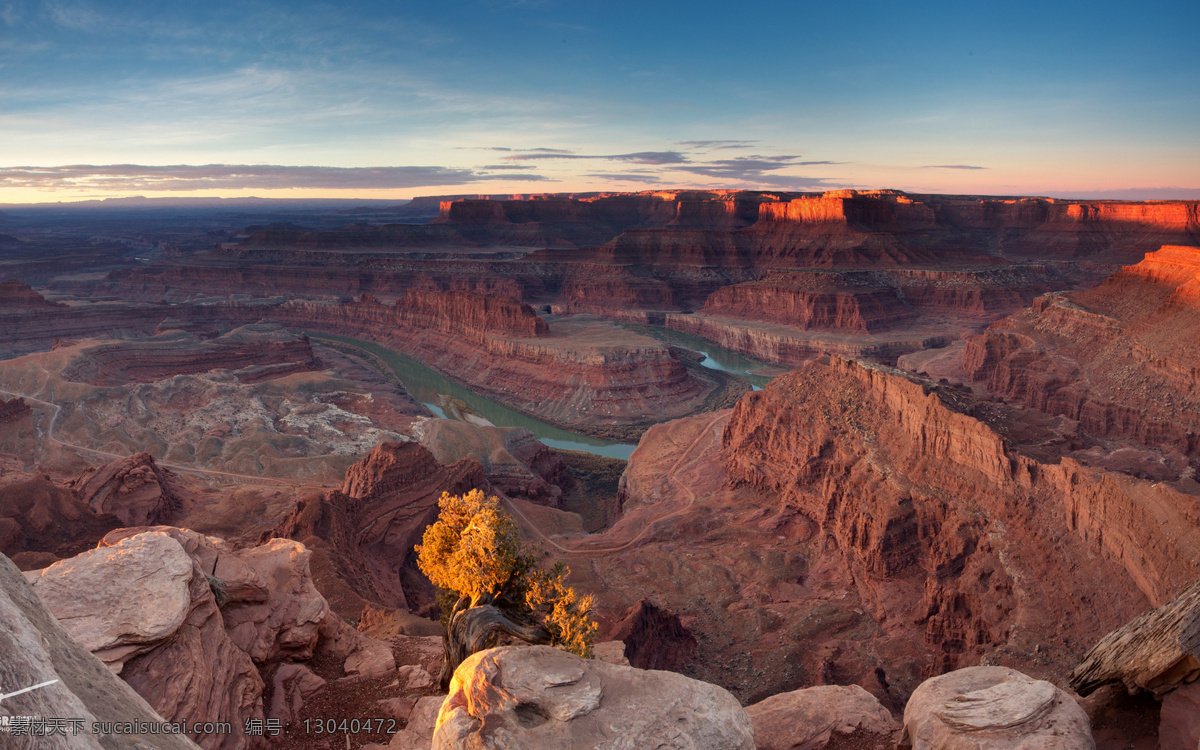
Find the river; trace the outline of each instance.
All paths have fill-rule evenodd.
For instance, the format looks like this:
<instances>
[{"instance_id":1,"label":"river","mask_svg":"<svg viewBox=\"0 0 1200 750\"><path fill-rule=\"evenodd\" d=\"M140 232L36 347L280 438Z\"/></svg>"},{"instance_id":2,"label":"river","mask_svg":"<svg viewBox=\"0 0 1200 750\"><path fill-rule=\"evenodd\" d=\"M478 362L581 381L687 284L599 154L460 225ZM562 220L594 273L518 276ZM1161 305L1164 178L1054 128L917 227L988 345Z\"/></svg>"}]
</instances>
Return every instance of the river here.
<instances>
[{"instance_id":1,"label":"river","mask_svg":"<svg viewBox=\"0 0 1200 750\"><path fill-rule=\"evenodd\" d=\"M477 415L493 425L508 427L520 427L530 430L540 441L553 448L586 452L613 458L628 459L636 445L610 442L578 434L549 425L503 406L453 382L417 361L375 343L349 337L322 333L305 332L313 340L328 340L350 345L377 356L390 367L411 395L440 417L447 418L461 417L451 409L447 409L453 399L465 404L470 413Z\"/></svg>"},{"instance_id":2,"label":"river","mask_svg":"<svg viewBox=\"0 0 1200 750\"><path fill-rule=\"evenodd\" d=\"M777 367L757 361L723 348L708 340L683 332L659 326L649 326L634 324L619 324L628 329L653 337L670 344L702 354L706 357L701 363L705 367L738 375L749 381L754 390L761 390L773 377L754 373L766 369L778 369Z\"/></svg>"}]
</instances>

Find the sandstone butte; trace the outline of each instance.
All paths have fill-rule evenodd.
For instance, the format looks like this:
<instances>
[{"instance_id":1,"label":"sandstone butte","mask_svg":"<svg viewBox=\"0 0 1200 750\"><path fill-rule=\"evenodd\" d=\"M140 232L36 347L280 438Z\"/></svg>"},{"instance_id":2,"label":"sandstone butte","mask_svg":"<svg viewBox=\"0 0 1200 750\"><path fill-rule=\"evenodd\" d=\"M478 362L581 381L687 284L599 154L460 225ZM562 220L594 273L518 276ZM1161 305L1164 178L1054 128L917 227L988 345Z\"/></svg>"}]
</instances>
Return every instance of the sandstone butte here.
<instances>
[{"instance_id":1,"label":"sandstone butte","mask_svg":"<svg viewBox=\"0 0 1200 750\"><path fill-rule=\"evenodd\" d=\"M732 743L814 747L962 746L964 732L999 747L1036 746L1039 731L1058 731L1066 746L1113 748L1162 739L1165 747L1194 747L1194 685L1125 700L1109 685L1080 700L1058 690L1104 635L1171 601L1199 577L1200 539L1195 346L1200 322L1200 226L1195 202L1128 203L913 195L893 191L783 192L663 191L659 193L477 197L413 203L428 224L351 225L326 231L279 224L249 228L218 244L132 265L103 254L66 260L60 274L30 260L4 266L18 277L0 289L0 551L12 557L81 639L166 719L390 715L404 728L392 746L466 745L477 722L578 737L615 707L603 699L567 719L548 695L483 701L451 723L431 687L440 651L434 594L411 554L442 493L480 488L502 495L526 536L572 567L572 585L597 597L606 655L632 672L597 672L561 684L619 684L611 698L660 685L657 669L676 673L680 705L719 702L727 719L688 729L698 737L736 725ZM364 350L333 348L302 331L350 336L392 348L509 407L576 430L643 436L623 472L552 452L521 431L432 419ZM218 466L180 458L174 423L204 405L197 377L261 401L252 441L231 427L217 439L245 449L243 460ZM617 323L677 328L791 370L757 393L696 365L695 357ZM296 473L296 425L327 437L337 474ZM142 580L159 616L139 623L114 603L114 579ZM1104 678L1119 683L1166 660L1200 659L1184 651L1135 652ZM487 683L498 662L459 681L465 694L500 696L514 687ZM128 430L102 401L119 394L142 421ZM349 448L360 424L387 426L378 445ZM578 511L603 505L598 532L585 535ZM99 718L104 708L76 681L71 691ZM267 747L243 735L203 747Z\"/></svg>"}]
</instances>

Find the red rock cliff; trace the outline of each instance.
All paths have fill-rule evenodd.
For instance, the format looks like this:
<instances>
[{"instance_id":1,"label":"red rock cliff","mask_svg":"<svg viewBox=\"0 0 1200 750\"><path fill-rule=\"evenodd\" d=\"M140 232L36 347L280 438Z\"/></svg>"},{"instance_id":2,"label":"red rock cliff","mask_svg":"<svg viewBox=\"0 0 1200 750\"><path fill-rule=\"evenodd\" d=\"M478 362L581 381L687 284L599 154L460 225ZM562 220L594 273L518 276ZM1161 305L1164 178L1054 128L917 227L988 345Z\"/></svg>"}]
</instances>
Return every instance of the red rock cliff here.
<instances>
[{"instance_id":1,"label":"red rock cliff","mask_svg":"<svg viewBox=\"0 0 1200 750\"><path fill-rule=\"evenodd\" d=\"M971 408L968 397L890 369L835 359L830 365L812 364L777 379L765 390L744 396L735 409L723 435L729 476L811 519L828 544L844 553L854 584L886 632L898 634L914 620L922 630L925 644L940 660L934 671L977 662L981 655L1002 647L1011 653L1038 643L1069 643L1076 657L1126 613L1163 600L1198 575L1196 552L1200 552L1200 503L1170 488L1082 467L1072 460L1049 466L1013 452L988 425L958 410ZM1070 669L1072 656L1065 654L1059 668Z\"/></svg>"},{"instance_id":2,"label":"red rock cliff","mask_svg":"<svg viewBox=\"0 0 1200 750\"><path fill-rule=\"evenodd\" d=\"M1200 287L1200 249L1169 246L1147 255L1144 261L1117 272L1096 289L1078 293L1047 295L1035 301L1032 307L994 324L986 333L969 338L962 354L967 375L996 395L1047 413L1078 421L1083 431L1096 437L1126 439L1144 445L1173 449L1190 456L1200 455L1200 355L1194 343L1200 339L1200 309L1195 296Z\"/></svg>"}]
</instances>

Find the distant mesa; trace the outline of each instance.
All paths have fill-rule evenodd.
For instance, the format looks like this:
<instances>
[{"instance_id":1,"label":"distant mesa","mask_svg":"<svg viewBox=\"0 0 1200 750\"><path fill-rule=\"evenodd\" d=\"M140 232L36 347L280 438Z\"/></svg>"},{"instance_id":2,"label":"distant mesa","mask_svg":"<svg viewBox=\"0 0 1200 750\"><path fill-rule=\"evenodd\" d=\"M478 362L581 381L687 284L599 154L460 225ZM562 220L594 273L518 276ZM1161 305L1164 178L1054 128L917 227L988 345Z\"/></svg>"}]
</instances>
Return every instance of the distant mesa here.
<instances>
[{"instance_id":1,"label":"distant mesa","mask_svg":"<svg viewBox=\"0 0 1200 750\"><path fill-rule=\"evenodd\" d=\"M27 285L15 280L0 281L0 310L7 309L44 308L65 307L60 303L50 302L42 295Z\"/></svg>"}]
</instances>

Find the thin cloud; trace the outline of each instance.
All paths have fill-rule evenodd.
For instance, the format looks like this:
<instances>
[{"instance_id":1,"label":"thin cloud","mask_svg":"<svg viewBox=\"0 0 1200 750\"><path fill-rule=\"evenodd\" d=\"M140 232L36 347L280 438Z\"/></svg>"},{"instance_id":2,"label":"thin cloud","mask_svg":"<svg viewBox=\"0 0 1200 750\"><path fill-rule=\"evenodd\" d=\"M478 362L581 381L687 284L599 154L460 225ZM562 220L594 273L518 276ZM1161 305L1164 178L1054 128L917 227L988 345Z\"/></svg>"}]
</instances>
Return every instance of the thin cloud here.
<instances>
[{"instance_id":1,"label":"thin cloud","mask_svg":"<svg viewBox=\"0 0 1200 750\"><path fill-rule=\"evenodd\" d=\"M547 148L537 148L521 149L505 147L474 147L483 150L505 152L528 153L532 153L562 155L569 155L573 153L572 151L563 149ZM454 147L457 148L474 148L472 147Z\"/></svg>"},{"instance_id":2,"label":"thin cloud","mask_svg":"<svg viewBox=\"0 0 1200 750\"><path fill-rule=\"evenodd\" d=\"M46 8L53 22L60 26L75 30L88 30L97 28L104 23L104 18L94 10L81 3L55 2L46 3Z\"/></svg>"},{"instance_id":3,"label":"thin cloud","mask_svg":"<svg viewBox=\"0 0 1200 750\"><path fill-rule=\"evenodd\" d=\"M985 170L989 168L981 166L967 165L926 165L919 167L923 169L945 169L968 170Z\"/></svg>"},{"instance_id":4,"label":"thin cloud","mask_svg":"<svg viewBox=\"0 0 1200 750\"><path fill-rule=\"evenodd\" d=\"M191 191L215 189L389 189L455 185L487 180L545 181L545 176L534 174L512 174L486 175L472 170L441 167L383 167L349 168L309 166L297 167L273 165L216 165L188 165L154 166L132 165L75 165L55 167L24 167L0 168L0 188L79 189L134 191Z\"/></svg>"},{"instance_id":5,"label":"thin cloud","mask_svg":"<svg viewBox=\"0 0 1200 750\"><path fill-rule=\"evenodd\" d=\"M727 179L735 179L749 181L760 181L766 173L796 165L799 156L764 156L754 155L750 156L678 167L682 171L705 176Z\"/></svg>"},{"instance_id":6,"label":"thin cloud","mask_svg":"<svg viewBox=\"0 0 1200 750\"><path fill-rule=\"evenodd\" d=\"M693 140L691 141L678 141L679 144L693 149L708 150L739 149L752 147L761 141L755 140Z\"/></svg>"},{"instance_id":7,"label":"thin cloud","mask_svg":"<svg viewBox=\"0 0 1200 750\"><path fill-rule=\"evenodd\" d=\"M685 164L690 162L687 156L677 151L648 151L623 154L600 155L578 154L567 152L545 153L528 153L504 157L505 160L519 161L560 159L571 160L607 160L650 165L664 165Z\"/></svg>"},{"instance_id":8,"label":"thin cloud","mask_svg":"<svg viewBox=\"0 0 1200 750\"><path fill-rule=\"evenodd\" d=\"M665 181L660 177L652 174L636 173L589 173L582 176L586 177L607 180L615 182L635 182L649 184L665 184Z\"/></svg>"}]
</instances>

